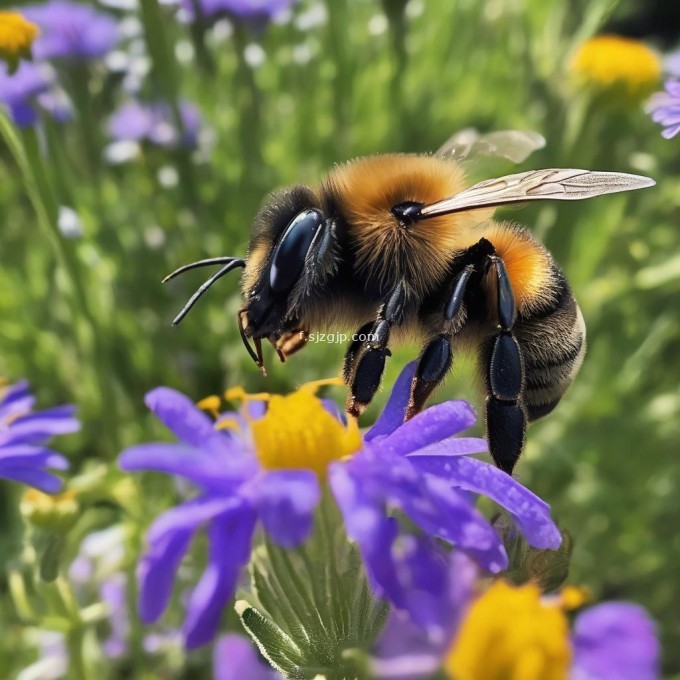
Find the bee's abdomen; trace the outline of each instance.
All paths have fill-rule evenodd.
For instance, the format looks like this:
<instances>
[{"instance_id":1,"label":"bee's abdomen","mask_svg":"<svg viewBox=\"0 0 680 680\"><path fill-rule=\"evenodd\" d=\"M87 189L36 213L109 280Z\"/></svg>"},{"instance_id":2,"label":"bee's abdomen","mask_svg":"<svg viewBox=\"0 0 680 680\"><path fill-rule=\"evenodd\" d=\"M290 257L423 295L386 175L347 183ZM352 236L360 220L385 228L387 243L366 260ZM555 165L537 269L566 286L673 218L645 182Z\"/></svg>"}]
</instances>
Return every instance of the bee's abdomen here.
<instances>
[{"instance_id":1,"label":"bee's abdomen","mask_svg":"<svg viewBox=\"0 0 680 680\"><path fill-rule=\"evenodd\" d=\"M557 266L551 261L551 281L552 295L537 309L527 316L519 316L515 326L515 332L521 347L524 361L525 379L524 399L530 421L535 420L551 412L557 405L576 375L583 361L586 347L586 335L583 317L567 281Z\"/></svg>"}]
</instances>

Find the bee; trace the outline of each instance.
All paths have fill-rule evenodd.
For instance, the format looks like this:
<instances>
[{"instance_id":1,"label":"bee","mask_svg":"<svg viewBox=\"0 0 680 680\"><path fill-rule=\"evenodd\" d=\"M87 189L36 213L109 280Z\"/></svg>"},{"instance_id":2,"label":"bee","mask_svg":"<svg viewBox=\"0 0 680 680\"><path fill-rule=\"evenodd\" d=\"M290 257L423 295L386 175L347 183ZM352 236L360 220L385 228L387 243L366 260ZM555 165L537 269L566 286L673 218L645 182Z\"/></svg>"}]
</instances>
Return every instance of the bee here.
<instances>
[{"instance_id":1,"label":"bee","mask_svg":"<svg viewBox=\"0 0 680 680\"><path fill-rule=\"evenodd\" d=\"M486 392L486 428L490 454L498 467L511 474L524 446L527 424L553 411L583 363L586 345L585 321L566 278L546 248L524 226L492 219L497 206L543 200L576 200L652 186L653 179L624 173L552 168L507 175L468 186L461 163L475 148L519 162L545 141L535 133L508 131L478 137L467 132L453 136L435 155L389 154L361 157L333 167L317 188L299 185L273 192L264 202L252 224L247 258L214 258L185 265L164 280L196 267L221 264L221 268L198 289L172 323L179 323L203 293L228 272L242 267L241 289L244 302L238 313L238 326L246 350L264 373L262 339L272 343L281 361L304 347L311 332L357 329L344 357L343 378L349 389L346 413L357 418L372 400L381 382L391 345L414 338L422 344L411 385L405 420L417 414L451 369L454 356L467 347L475 351Z\"/></svg>"}]
</instances>

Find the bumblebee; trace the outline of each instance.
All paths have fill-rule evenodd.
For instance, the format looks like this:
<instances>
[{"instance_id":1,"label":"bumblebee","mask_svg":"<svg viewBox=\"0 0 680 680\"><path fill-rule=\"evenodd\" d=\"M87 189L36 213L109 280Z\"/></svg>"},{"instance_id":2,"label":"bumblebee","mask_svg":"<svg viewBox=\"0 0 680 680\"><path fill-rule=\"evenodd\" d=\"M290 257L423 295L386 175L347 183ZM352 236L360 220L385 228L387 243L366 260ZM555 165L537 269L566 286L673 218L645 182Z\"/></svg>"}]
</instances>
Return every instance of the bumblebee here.
<instances>
[{"instance_id":1,"label":"bumblebee","mask_svg":"<svg viewBox=\"0 0 680 680\"><path fill-rule=\"evenodd\" d=\"M523 448L527 424L553 411L581 367L586 347L585 321L565 276L544 246L524 227L492 219L495 207L538 200L576 200L651 186L654 180L635 175L574 169L545 169L512 174L467 186L461 162L474 147L493 150L520 161L543 140L535 134L509 131L480 138L456 135L435 155L386 154L359 158L334 167L316 189L300 185L274 192L267 198L253 222L247 258L214 258L184 265L165 280L193 268L219 264L223 267L201 286L173 322L177 325L205 291L230 271L243 267L241 286L244 303L238 314L238 325L246 349L263 372L262 339L272 343L281 361L304 347L310 332L357 329L345 355L343 377L350 390L345 411L357 418L375 396L393 343L417 340L422 346L412 382L405 420L418 413L452 367L454 355L466 348L474 349L486 391L486 426L490 452L497 466L511 474Z\"/></svg>"}]
</instances>

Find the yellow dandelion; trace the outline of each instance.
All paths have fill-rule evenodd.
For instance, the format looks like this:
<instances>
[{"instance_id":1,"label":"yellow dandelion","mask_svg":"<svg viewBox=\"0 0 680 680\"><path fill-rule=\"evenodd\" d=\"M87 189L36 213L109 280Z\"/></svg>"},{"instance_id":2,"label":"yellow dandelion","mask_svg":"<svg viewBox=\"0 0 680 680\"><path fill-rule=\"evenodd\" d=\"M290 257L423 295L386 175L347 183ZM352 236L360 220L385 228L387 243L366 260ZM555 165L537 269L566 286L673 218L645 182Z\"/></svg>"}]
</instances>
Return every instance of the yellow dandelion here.
<instances>
[{"instance_id":1,"label":"yellow dandelion","mask_svg":"<svg viewBox=\"0 0 680 680\"><path fill-rule=\"evenodd\" d=\"M543 599L537 585L514 586L502 581L496 581L472 605L445 661L445 671L456 680L567 680L571 659L568 622L560 602Z\"/></svg>"},{"instance_id":2,"label":"yellow dandelion","mask_svg":"<svg viewBox=\"0 0 680 680\"><path fill-rule=\"evenodd\" d=\"M0 11L0 59L8 62L11 72L16 68L20 59L29 59L31 55L31 47L39 33L38 27L24 18L20 13L8 11Z\"/></svg>"},{"instance_id":3,"label":"yellow dandelion","mask_svg":"<svg viewBox=\"0 0 680 680\"><path fill-rule=\"evenodd\" d=\"M570 72L578 83L600 90L618 90L637 99L643 98L655 87L661 78L662 70L661 62L657 54L641 41L614 35L600 35L583 42L574 55L569 66Z\"/></svg>"}]
</instances>

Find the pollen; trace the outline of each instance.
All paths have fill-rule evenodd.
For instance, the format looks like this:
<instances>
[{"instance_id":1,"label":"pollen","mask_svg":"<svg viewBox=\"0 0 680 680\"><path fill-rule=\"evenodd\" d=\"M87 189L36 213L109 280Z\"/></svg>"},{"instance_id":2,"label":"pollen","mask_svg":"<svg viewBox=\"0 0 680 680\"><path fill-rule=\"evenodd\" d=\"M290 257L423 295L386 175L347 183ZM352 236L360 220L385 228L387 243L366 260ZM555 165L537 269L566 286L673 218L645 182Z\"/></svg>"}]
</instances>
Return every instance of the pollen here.
<instances>
[{"instance_id":1,"label":"pollen","mask_svg":"<svg viewBox=\"0 0 680 680\"><path fill-rule=\"evenodd\" d=\"M197 407L210 413L213 417L218 418L219 416L219 410L221 405L221 401L218 395L211 395L202 399L196 403Z\"/></svg>"},{"instance_id":2,"label":"pollen","mask_svg":"<svg viewBox=\"0 0 680 680\"><path fill-rule=\"evenodd\" d=\"M662 73L661 61L655 52L640 41L615 35L600 35L585 41L576 52L570 64L569 69L573 76L582 83L600 89L621 89L636 97L642 97L649 93L658 82Z\"/></svg>"},{"instance_id":3,"label":"pollen","mask_svg":"<svg viewBox=\"0 0 680 680\"><path fill-rule=\"evenodd\" d=\"M25 19L22 15L16 12L0 11L0 59L7 61L12 71L20 59L30 57L31 47L39 32L38 27Z\"/></svg>"},{"instance_id":4,"label":"pollen","mask_svg":"<svg viewBox=\"0 0 680 680\"><path fill-rule=\"evenodd\" d=\"M513 586L497 580L471 606L445 662L446 673L456 680L567 680L571 658L568 621L560 605L542 599L540 589L535 585Z\"/></svg>"},{"instance_id":5,"label":"pollen","mask_svg":"<svg viewBox=\"0 0 680 680\"><path fill-rule=\"evenodd\" d=\"M309 389L302 388L288 396L271 395L265 416L250 423L257 456L263 468L271 470L282 469L309 469L315 472L319 478L325 478L327 468L330 463L349 457L361 448L362 441L357 423L352 420L346 425L337 420L324 406L322 401Z\"/></svg>"}]
</instances>

